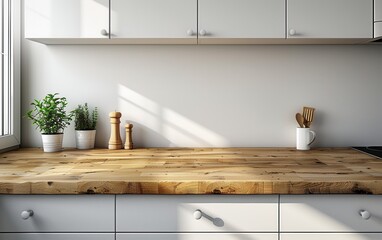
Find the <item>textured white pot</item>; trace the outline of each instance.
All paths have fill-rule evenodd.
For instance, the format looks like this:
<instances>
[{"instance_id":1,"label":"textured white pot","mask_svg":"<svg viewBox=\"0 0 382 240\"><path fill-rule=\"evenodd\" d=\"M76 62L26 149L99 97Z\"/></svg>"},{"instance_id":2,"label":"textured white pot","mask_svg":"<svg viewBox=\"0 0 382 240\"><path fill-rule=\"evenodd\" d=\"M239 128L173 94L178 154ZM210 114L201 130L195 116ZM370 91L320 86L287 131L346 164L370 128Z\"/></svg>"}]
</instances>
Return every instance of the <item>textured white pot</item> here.
<instances>
[{"instance_id":1,"label":"textured white pot","mask_svg":"<svg viewBox=\"0 0 382 240\"><path fill-rule=\"evenodd\" d=\"M44 152L57 152L62 151L63 136L62 132L61 134L42 134L42 139Z\"/></svg>"},{"instance_id":2,"label":"textured white pot","mask_svg":"<svg viewBox=\"0 0 382 240\"><path fill-rule=\"evenodd\" d=\"M94 147L95 142L96 130L76 130L75 133L76 141L76 145L77 149L93 149Z\"/></svg>"}]
</instances>

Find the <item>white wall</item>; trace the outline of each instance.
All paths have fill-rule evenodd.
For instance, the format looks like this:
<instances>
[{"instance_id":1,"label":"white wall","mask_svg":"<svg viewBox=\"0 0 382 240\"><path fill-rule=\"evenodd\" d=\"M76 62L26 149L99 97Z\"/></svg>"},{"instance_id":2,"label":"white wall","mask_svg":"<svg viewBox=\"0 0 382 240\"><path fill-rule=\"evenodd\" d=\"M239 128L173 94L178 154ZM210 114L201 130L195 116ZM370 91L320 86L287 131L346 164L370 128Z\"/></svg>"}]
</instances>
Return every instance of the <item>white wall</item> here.
<instances>
[{"instance_id":1,"label":"white wall","mask_svg":"<svg viewBox=\"0 0 382 240\"><path fill-rule=\"evenodd\" d=\"M128 45L92 46L48 46L24 40L22 52L22 112L26 112L33 98L41 98L48 93L58 92L69 99L71 110L77 105L86 102L100 108L100 118L97 133L96 146L107 147L110 132L108 113L115 110L121 111L123 124L127 119L134 124L133 133L134 144L138 147L193 146L203 147L210 146L294 146L296 124L294 116L304 105L316 107L316 118L312 125L318 136L315 146L382 145L382 46L306 46L302 45L266 46L257 45L247 46L135 46ZM41 146L40 134L25 117L22 123L22 143L24 147ZM72 124L65 132L64 146L74 146L74 128Z\"/></svg>"}]
</instances>

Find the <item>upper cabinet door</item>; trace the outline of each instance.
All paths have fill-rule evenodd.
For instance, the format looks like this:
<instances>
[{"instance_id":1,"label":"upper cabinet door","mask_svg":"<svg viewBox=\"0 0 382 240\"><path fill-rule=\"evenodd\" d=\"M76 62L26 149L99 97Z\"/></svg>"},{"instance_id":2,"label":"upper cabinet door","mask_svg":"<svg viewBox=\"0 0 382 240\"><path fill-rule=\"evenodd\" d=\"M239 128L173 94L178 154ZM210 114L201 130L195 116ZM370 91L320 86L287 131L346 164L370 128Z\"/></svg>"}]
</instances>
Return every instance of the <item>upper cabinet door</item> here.
<instances>
[{"instance_id":1,"label":"upper cabinet door","mask_svg":"<svg viewBox=\"0 0 382 240\"><path fill-rule=\"evenodd\" d=\"M197 0L111 0L111 38L116 42L120 41L124 43L180 43L184 44L188 43L193 44L197 44Z\"/></svg>"},{"instance_id":2,"label":"upper cabinet door","mask_svg":"<svg viewBox=\"0 0 382 240\"><path fill-rule=\"evenodd\" d=\"M198 9L199 43L236 43L245 43L253 41L262 41L262 39L276 39L285 38L285 0L199 0Z\"/></svg>"},{"instance_id":3,"label":"upper cabinet door","mask_svg":"<svg viewBox=\"0 0 382 240\"><path fill-rule=\"evenodd\" d=\"M108 38L109 26L109 0L25 0L25 37L28 38L80 38Z\"/></svg>"},{"instance_id":4,"label":"upper cabinet door","mask_svg":"<svg viewBox=\"0 0 382 240\"><path fill-rule=\"evenodd\" d=\"M374 21L382 21L382 0L374 0Z\"/></svg>"},{"instance_id":5,"label":"upper cabinet door","mask_svg":"<svg viewBox=\"0 0 382 240\"><path fill-rule=\"evenodd\" d=\"M372 18L373 0L287 0L288 24L287 23L288 38L372 38L373 16Z\"/></svg>"},{"instance_id":6,"label":"upper cabinet door","mask_svg":"<svg viewBox=\"0 0 382 240\"><path fill-rule=\"evenodd\" d=\"M374 0L374 34L374 38L381 38L382 36L382 0Z\"/></svg>"}]
</instances>

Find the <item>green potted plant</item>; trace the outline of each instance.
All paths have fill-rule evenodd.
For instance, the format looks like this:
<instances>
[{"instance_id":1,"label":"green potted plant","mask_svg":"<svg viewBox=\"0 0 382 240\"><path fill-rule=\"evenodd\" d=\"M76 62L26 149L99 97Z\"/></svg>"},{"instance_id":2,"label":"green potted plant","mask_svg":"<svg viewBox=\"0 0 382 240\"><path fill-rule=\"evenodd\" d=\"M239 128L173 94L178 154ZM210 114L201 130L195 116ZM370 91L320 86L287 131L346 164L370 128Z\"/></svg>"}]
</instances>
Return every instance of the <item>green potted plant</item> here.
<instances>
[{"instance_id":1,"label":"green potted plant","mask_svg":"<svg viewBox=\"0 0 382 240\"><path fill-rule=\"evenodd\" d=\"M87 103L83 104L85 105L80 105L73 111L75 119L75 125L76 147L79 149L90 149L94 148L95 141L96 129L98 117L98 110L96 106L90 113Z\"/></svg>"},{"instance_id":2,"label":"green potted plant","mask_svg":"<svg viewBox=\"0 0 382 240\"><path fill-rule=\"evenodd\" d=\"M44 152L54 152L61 151L62 149L63 133L65 128L69 125L74 113L67 113L65 109L68 103L66 97L58 97L58 92L53 94L48 94L41 100L35 99L31 104L33 107L33 109L27 112L27 116L32 122L40 131L42 135L43 146Z\"/></svg>"}]
</instances>

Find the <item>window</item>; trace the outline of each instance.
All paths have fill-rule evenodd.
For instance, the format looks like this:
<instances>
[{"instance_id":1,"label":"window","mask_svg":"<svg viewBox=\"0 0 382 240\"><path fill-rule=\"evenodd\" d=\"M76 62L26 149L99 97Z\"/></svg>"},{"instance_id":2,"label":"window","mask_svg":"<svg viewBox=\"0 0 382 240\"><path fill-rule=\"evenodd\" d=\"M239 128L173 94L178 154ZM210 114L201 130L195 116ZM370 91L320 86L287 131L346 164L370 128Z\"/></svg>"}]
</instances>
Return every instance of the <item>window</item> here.
<instances>
[{"instance_id":1,"label":"window","mask_svg":"<svg viewBox=\"0 0 382 240\"><path fill-rule=\"evenodd\" d=\"M20 0L1 0L0 19L0 76L1 80L0 89L0 150L2 150L20 145L20 56Z\"/></svg>"}]
</instances>

